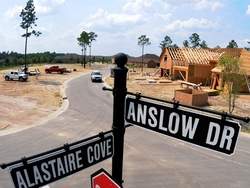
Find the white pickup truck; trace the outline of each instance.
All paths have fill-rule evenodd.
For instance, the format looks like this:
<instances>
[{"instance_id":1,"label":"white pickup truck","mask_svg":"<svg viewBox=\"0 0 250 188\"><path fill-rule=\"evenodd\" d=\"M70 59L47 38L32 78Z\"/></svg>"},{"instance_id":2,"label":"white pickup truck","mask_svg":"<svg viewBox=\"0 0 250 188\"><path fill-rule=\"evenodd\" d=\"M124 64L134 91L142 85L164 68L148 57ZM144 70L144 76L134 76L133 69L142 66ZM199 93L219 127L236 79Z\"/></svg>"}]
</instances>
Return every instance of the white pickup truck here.
<instances>
[{"instance_id":1,"label":"white pickup truck","mask_svg":"<svg viewBox=\"0 0 250 188\"><path fill-rule=\"evenodd\" d=\"M28 74L27 74L23 72L15 71L12 71L8 72L4 74L4 79L7 81L12 80L27 81L28 77Z\"/></svg>"},{"instance_id":2,"label":"white pickup truck","mask_svg":"<svg viewBox=\"0 0 250 188\"><path fill-rule=\"evenodd\" d=\"M94 82L102 82L102 75L100 71L98 70L96 70L92 72L91 75L91 81Z\"/></svg>"}]
</instances>

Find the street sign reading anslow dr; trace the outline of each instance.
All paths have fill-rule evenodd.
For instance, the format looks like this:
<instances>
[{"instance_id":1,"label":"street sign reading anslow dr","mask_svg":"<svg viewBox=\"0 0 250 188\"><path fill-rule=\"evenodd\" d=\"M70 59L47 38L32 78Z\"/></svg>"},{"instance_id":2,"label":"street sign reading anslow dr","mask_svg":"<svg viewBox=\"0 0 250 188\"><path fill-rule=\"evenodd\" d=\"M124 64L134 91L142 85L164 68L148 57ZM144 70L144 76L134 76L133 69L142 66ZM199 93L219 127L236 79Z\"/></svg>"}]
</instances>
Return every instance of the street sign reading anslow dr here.
<instances>
[{"instance_id":1,"label":"street sign reading anslow dr","mask_svg":"<svg viewBox=\"0 0 250 188\"><path fill-rule=\"evenodd\" d=\"M100 169L100 170L91 175L91 188L121 188L112 178L110 174L105 171L104 169Z\"/></svg>"},{"instance_id":2,"label":"street sign reading anslow dr","mask_svg":"<svg viewBox=\"0 0 250 188\"><path fill-rule=\"evenodd\" d=\"M127 96L126 101L126 107L125 118L127 122L150 130L182 140L193 144L207 148L230 155L234 153L235 148L240 130L240 126L238 122L233 121L224 119L217 116L211 113L207 113L189 108L180 106L176 108L171 104L155 102L150 102L153 100L141 100L137 99Z\"/></svg>"}]
</instances>

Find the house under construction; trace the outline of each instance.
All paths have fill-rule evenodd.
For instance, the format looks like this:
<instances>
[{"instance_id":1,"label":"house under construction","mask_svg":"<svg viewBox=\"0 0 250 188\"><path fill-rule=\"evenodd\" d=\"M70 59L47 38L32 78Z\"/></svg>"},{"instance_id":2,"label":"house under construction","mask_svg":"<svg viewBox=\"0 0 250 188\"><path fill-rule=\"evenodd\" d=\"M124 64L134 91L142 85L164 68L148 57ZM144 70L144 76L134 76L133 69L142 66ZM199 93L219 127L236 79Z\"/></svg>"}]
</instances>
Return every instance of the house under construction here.
<instances>
[{"instance_id":1,"label":"house under construction","mask_svg":"<svg viewBox=\"0 0 250 188\"><path fill-rule=\"evenodd\" d=\"M181 48L166 48L161 52L160 60L161 76L169 76L173 79L180 79L197 84L201 83L206 85L210 83L211 79L211 71L216 65L220 57L221 53L212 51L208 49Z\"/></svg>"},{"instance_id":2,"label":"house under construction","mask_svg":"<svg viewBox=\"0 0 250 188\"><path fill-rule=\"evenodd\" d=\"M229 56L234 58L238 58L240 62L240 68L242 72L244 75L246 82L246 87L242 89L244 90L242 91L249 91L250 93L250 52L245 49L241 48L220 48L216 49L212 49L213 52L219 53L223 55ZM212 83L211 87L214 89L221 89L223 86L223 79L221 74L222 70L221 67L218 66L213 69L212 70Z\"/></svg>"}]
</instances>

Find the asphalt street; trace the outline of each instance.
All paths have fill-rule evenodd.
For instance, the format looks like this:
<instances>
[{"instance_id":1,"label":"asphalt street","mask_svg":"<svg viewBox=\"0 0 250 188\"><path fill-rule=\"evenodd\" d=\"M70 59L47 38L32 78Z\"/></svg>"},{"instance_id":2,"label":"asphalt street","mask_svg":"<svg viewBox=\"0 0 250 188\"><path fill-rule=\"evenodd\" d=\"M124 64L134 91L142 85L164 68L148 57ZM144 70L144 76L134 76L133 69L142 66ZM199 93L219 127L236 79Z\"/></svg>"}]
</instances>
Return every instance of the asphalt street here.
<instances>
[{"instance_id":1,"label":"asphalt street","mask_svg":"<svg viewBox=\"0 0 250 188\"><path fill-rule=\"evenodd\" d=\"M228 156L208 150L165 136L135 127L131 127L126 130L125 139L124 164L124 187L127 188L173 188L191 187L196 188L200 187L209 188L250 188L250 137L241 135L234 156ZM66 92L69 102L69 108L63 113L56 118L42 125L24 130L20 132L0 137L0 163L10 162L15 160L61 146L66 143L70 143L85 138L95 135L102 131L106 131L111 129L112 121L112 92L102 91L103 83L91 83L89 74L80 77L70 82ZM84 188L90 187L90 175L101 168L105 168L109 172L111 172L111 158L103 162L70 176L49 185L52 188ZM9 188L14 187L8 170L0 170L0 188Z\"/></svg>"}]
</instances>

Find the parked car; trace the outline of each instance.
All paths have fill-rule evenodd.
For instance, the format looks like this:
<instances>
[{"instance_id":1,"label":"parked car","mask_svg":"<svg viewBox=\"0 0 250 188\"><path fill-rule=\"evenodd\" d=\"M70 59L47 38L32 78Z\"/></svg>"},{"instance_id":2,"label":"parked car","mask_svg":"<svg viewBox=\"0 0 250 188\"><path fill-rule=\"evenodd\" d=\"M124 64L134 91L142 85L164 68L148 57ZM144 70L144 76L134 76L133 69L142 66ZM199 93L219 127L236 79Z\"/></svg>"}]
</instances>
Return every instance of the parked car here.
<instances>
[{"instance_id":1,"label":"parked car","mask_svg":"<svg viewBox=\"0 0 250 188\"><path fill-rule=\"evenodd\" d=\"M94 82L102 82L102 75L100 71L96 70L92 72L91 75L91 81Z\"/></svg>"},{"instance_id":2,"label":"parked car","mask_svg":"<svg viewBox=\"0 0 250 188\"><path fill-rule=\"evenodd\" d=\"M28 76L39 76L41 74L39 69L37 68L33 70L29 70L27 73L30 75Z\"/></svg>"},{"instance_id":3,"label":"parked car","mask_svg":"<svg viewBox=\"0 0 250 188\"><path fill-rule=\"evenodd\" d=\"M45 70L46 73L58 73L62 74L66 72L67 71L66 68L62 68L58 66L48 66L50 67L46 67Z\"/></svg>"},{"instance_id":4,"label":"parked car","mask_svg":"<svg viewBox=\"0 0 250 188\"><path fill-rule=\"evenodd\" d=\"M12 72L8 72L4 74L4 79L7 81L12 80L27 81L28 77L28 74L27 74L23 72L15 71L10 71Z\"/></svg>"}]
</instances>

